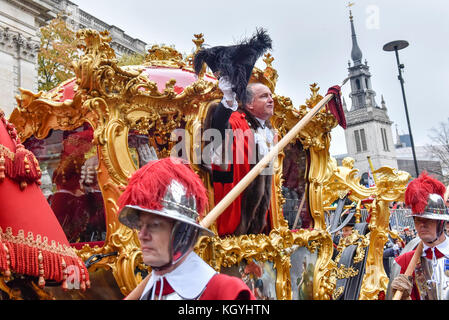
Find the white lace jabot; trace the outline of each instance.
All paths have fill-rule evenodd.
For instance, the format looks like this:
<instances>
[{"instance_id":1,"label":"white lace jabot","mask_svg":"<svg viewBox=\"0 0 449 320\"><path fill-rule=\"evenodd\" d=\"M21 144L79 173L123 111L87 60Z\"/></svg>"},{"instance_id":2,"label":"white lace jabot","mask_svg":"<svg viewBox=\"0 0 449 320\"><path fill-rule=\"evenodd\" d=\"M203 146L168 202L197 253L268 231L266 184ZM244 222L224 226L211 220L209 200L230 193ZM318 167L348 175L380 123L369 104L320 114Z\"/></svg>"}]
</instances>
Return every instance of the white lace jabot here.
<instances>
[{"instance_id":1,"label":"white lace jabot","mask_svg":"<svg viewBox=\"0 0 449 320\"><path fill-rule=\"evenodd\" d=\"M176 293L183 299L192 300L197 298L204 290L210 280L217 272L212 268L197 255L192 251L181 264L177 268L170 272L161 276L157 275L153 272L143 292L141 297L144 297L151 288L153 292L150 298L154 299L156 283L159 281L163 284L164 277ZM160 291L162 292L163 288L161 287Z\"/></svg>"}]
</instances>

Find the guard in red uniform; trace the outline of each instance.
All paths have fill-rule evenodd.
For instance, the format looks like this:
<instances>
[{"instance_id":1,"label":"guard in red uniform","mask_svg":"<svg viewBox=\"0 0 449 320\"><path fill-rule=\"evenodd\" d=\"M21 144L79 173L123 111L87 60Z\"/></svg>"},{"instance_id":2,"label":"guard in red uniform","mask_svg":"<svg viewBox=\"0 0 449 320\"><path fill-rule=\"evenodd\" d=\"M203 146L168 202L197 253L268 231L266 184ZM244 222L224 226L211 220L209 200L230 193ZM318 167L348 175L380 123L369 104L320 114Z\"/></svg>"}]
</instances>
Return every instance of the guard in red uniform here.
<instances>
[{"instance_id":1,"label":"guard in red uniform","mask_svg":"<svg viewBox=\"0 0 449 320\"><path fill-rule=\"evenodd\" d=\"M208 201L206 190L200 179L184 160L176 158L167 158L150 162L135 172L131 178L127 187L119 200L120 208L119 221L131 228L138 229L144 263L152 267L152 272L126 299L155 300L177 300L181 299L194 300L222 300L255 299L254 295L241 279L218 273L193 252L193 248L200 235L214 236L213 232L201 226L198 222L199 214L204 212Z\"/></svg>"},{"instance_id":2,"label":"guard in red uniform","mask_svg":"<svg viewBox=\"0 0 449 320\"><path fill-rule=\"evenodd\" d=\"M449 215L443 199L446 188L442 183L423 172L420 177L410 182L405 193L405 204L411 208L415 226L418 236L423 244L423 252L415 268L413 275L409 278L404 274L416 250L405 253L396 258L396 262L400 265L401 269L400 274L392 281L391 288L394 290L399 290L403 292L402 299L423 300L449 300L449 241L444 232L445 224L449 219Z\"/></svg>"}]
</instances>

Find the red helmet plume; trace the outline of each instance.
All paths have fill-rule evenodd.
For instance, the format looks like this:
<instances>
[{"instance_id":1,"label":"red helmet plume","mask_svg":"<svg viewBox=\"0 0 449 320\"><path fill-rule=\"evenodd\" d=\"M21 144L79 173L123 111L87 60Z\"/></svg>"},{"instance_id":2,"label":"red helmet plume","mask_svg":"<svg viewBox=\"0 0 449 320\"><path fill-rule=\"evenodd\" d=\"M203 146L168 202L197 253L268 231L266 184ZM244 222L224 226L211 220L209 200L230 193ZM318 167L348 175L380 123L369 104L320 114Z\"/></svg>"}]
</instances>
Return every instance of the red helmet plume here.
<instances>
[{"instance_id":1,"label":"red helmet plume","mask_svg":"<svg viewBox=\"0 0 449 320\"><path fill-rule=\"evenodd\" d=\"M182 184L186 190L186 197L194 196L196 201L196 211L201 215L204 211L208 202L207 192L202 182L197 174L192 170L187 162L178 158L171 157L150 162L135 172L130 179L126 189L119 199L120 211L124 206L129 205L138 206L142 208L154 210L161 210L163 206L162 200L167 192L167 188L174 179Z\"/></svg>"},{"instance_id":2,"label":"red helmet plume","mask_svg":"<svg viewBox=\"0 0 449 320\"><path fill-rule=\"evenodd\" d=\"M171 233L170 250L170 260L164 266L150 266L155 270L163 270L183 258L195 244L199 235L214 236L213 232L199 224L197 219L204 211L208 202L207 192L199 176L192 170L187 162L178 158L166 158L150 162L135 172L131 178L125 191L119 199L120 212L118 218L121 223L131 228L139 229L140 214L149 213L172 219L174 223Z\"/></svg>"},{"instance_id":3,"label":"red helmet plume","mask_svg":"<svg viewBox=\"0 0 449 320\"><path fill-rule=\"evenodd\" d=\"M423 213L428 205L429 199L430 194L436 194L443 197L446 190L445 185L436 179L428 175L426 171L423 171L419 177L411 181L407 187L405 194L405 204L411 208L412 212L416 214Z\"/></svg>"}]
</instances>

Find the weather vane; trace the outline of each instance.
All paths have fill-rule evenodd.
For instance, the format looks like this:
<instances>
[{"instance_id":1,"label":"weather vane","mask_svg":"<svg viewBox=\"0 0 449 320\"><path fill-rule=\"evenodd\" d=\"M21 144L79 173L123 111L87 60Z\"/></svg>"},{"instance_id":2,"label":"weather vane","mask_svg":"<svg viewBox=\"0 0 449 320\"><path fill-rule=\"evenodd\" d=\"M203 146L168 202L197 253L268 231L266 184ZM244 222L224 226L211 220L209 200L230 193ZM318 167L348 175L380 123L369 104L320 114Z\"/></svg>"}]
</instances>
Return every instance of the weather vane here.
<instances>
[{"instance_id":1,"label":"weather vane","mask_svg":"<svg viewBox=\"0 0 449 320\"><path fill-rule=\"evenodd\" d=\"M346 7L350 9L353 5L355 5L355 2L348 2L348 5ZM352 14L351 10L349 10L350 16L351 21L352 19Z\"/></svg>"}]
</instances>

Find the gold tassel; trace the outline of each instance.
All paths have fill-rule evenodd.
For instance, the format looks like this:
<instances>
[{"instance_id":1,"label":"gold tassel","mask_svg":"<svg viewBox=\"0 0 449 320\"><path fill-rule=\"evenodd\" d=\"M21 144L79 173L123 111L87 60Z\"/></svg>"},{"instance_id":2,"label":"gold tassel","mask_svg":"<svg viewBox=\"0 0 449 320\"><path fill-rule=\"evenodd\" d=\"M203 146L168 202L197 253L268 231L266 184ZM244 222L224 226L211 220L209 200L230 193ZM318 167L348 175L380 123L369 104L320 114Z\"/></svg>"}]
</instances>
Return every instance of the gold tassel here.
<instances>
[{"instance_id":1,"label":"gold tassel","mask_svg":"<svg viewBox=\"0 0 449 320\"><path fill-rule=\"evenodd\" d=\"M38 258L39 272L39 279L38 284L41 288L45 287L44 271L43 262L43 256L41 251L39 250Z\"/></svg>"},{"instance_id":2,"label":"gold tassel","mask_svg":"<svg viewBox=\"0 0 449 320\"><path fill-rule=\"evenodd\" d=\"M5 252L6 252L6 256L7 268L4 272L4 276L6 277L6 280L9 280L11 276L11 272L10 267L11 263L10 260L10 256L8 246L7 248L6 244L3 244Z\"/></svg>"},{"instance_id":3,"label":"gold tassel","mask_svg":"<svg viewBox=\"0 0 449 320\"><path fill-rule=\"evenodd\" d=\"M6 169L5 164L5 158L3 153L1 153L0 156L0 183L1 181L2 183L6 176L5 173Z\"/></svg>"},{"instance_id":4,"label":"gold tassel","mask_svg":"<svg viewBox=\"0 0 449 320\"><path fill-rule=\"evenodd\" d=\"M20 183L20 188L22 191L26 189L27 185L27 182L23 181L21 182Z\"/></svg>"}]
</instances>

